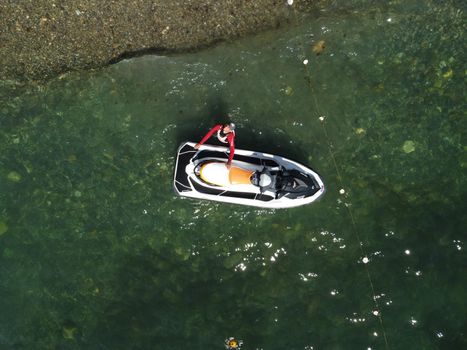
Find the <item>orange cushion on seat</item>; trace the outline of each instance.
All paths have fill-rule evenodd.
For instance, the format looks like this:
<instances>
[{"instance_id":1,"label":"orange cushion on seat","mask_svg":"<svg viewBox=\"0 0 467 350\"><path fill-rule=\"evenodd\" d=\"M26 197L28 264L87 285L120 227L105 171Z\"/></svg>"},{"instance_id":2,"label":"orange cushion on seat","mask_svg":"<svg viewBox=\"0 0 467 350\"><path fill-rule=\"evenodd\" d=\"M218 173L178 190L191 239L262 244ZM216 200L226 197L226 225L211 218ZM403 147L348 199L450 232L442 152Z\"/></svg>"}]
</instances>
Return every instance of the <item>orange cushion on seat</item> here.
<instances>
[{"instance_id":1,"label":"orange cushion on seat","mask_svg":"<svg viewBox=\"0 0 467 350\"><path fill-rule=\"evenodd\" d=\"M229 174L229 178L230 182L233 185L246 184L251 184L251 180L250 179L254 171L247 170L236 167L231 167Z\"/></svg>"}]
</instances>

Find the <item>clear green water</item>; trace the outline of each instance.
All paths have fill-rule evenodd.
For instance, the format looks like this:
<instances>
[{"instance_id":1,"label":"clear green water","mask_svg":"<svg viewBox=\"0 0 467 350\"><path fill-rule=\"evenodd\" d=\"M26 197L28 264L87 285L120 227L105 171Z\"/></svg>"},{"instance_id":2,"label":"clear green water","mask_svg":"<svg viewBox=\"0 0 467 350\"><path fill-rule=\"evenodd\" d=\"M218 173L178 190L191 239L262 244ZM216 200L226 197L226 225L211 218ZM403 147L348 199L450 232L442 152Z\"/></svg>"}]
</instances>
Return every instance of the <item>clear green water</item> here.
<instances>
[{"instance_id":1,"label":"clear green water","mask_svg":"<svg viewBox=\"0 0 467 350\"><path fill-rule=\"evenodd\" d=\"M1 82L0 97L0 349L222 349L225 337L234 336L244 340L243 349L458 349L466 347L466 178L465 9L462 1L331 2L321 13L300 20L300 25L187 55L137 58L98 71L70 73L42 87L17 88L10 82ZM311 166L321 174L329 190L320 202L291 210L267 210L175 198L171 185L175 150L183 140L197 140L227 113L238 124L237 147L279 153ZM327 46L319 57L312 52L312 45L323 39ZM326 115L324 127L317 118Z\"/></svg>"}]
</instances>

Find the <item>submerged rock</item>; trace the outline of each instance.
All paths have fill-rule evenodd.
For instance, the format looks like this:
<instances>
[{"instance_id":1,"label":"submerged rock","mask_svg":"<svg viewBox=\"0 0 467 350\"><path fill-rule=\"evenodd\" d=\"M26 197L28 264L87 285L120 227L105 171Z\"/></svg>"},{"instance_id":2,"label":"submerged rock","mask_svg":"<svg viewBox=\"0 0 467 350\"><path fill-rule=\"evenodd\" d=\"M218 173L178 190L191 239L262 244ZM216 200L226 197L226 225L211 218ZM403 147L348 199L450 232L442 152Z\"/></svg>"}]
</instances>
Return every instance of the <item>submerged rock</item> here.
<instances>
[{"instance_id":1,"label":"submerged rock","mask_svg":"<svg viewBox=\"0 0 467 350\"><path fill-rule=\"evenodd\" d=\"M291 86L287 86L284 90L285 95L289 96L293 95L293 91L294 92L292 87Z\"/></svg>"},{"instance_id":2,"label":"submerged rock","mask_svg":"<svg viewBox=\"0 0 467 350\"><path fill-rule=\"evenodd\" d=\"M64 338L70 340L71 340L75 338L75 334L77 330L76 328L63 328L62 333Z\"/></svg>"},{"instance_id":3,"label":"submerged rock","mask_svg":"<svg viewBox=\"0 0 467 350\"><path fill-rule=\"evenodd\" d=\"M7 175L7 179L10 181L15 182L19 182L21 180L21 176L18 172L14 171L12 171Z\"/></svg>"},{"instance_id":4,"label":"submerged rock","mask_svg":"<svg viewBox=\"0 0 467 350\"><path fill-rule=\"evenodd\" d=\"M319 41L313 45L312 50L316 55L320 55L324 50L326 46L325 41L323 40L321 40Z\"/></svg>"},{"instance_id":5,"label":"submerged rock","mask_svg":"<svg viewBox=\"0 0 467 350\"><path fill-rule=\"evenodd\" d=\"M363 128L357 128L356 130L355 128L355 133L358 135L362 135L366 133L366 130Z\"/></svg>"},{"instance_id":6,"label":"submerged rock","mask_svg":"<svg viewBox=\"0 0 467 350\"><path fill-rule=\"evenodd\" d=\"M0 221L0 236L1 236L7 232L8 231L8 227L6 223Z\"/></svg>"},{"instance_id":7,"label":"submerged rock","mask_svg":"<svg viewBox=\"0 0 467 350\"><path fill-rule=\"evenodd\" d=\"M63 338L69 340L73 340L76 338L78 331L76 324L74 322L66 320L62 326L62 334Z\"/></svg>"},{"instance_id":8,"label":"submerged rock","mask_svg":"<svg viewBox=\"0 0 467 350\"><path fill-rule=\"evenodd\" d=\"M402 147L403 151L408 154L409 153L411 153L415 151L415 145L414 141L410 140L406 141L405 141Z\"/></svg>"}]
</instances>

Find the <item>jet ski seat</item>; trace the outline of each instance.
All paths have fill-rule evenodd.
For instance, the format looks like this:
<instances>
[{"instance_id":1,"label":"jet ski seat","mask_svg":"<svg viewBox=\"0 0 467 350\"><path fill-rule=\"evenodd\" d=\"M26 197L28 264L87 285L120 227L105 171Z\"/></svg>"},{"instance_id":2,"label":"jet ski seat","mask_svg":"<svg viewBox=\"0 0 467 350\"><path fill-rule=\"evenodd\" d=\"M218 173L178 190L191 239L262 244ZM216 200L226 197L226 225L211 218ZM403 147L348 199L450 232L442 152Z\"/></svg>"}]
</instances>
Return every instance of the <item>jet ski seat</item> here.
<instances>
[{"instance_id":1,"label":"jet ski seat","mask_svg":"<svg viewBox=\"0 0 467 350\"><path fill-rule=\"evenodd\" d=\"M251 185L251 178L254 172L254 171L245 169L238 167L233 166L229 169L226 167L224 162L211 162L207 161L198 165L195 169L195 174L202 180L206 183L212 185L216 186L227 187L231 185Z\"/></svg>"}]
</instances>

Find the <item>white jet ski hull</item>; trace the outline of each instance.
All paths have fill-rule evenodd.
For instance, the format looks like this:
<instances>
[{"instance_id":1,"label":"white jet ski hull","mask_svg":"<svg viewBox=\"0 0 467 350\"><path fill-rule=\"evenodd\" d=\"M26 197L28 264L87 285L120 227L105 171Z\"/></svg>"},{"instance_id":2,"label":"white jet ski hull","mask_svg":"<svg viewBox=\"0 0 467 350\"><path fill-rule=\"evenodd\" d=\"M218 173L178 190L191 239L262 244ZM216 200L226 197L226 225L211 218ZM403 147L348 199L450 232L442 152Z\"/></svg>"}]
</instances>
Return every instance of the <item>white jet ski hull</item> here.
<instances>
[{"instance_id":1,"label":"white jet ski hull","mask_svg":"<svg viewBox=\"0 0 467 350\"><path fill-rule=\"evenodd\" d=\"M296 162L283 157L260 152L236 149L231 168L243 176L248 172L254 173L267 172L286 174L294 173L305 181L296 180L304 186L300 187L290 183L290 191L273 188L261 187L250 182L245 182L244 179L237 183L229 183L227 179L230 171L224 166L228 159L228 148L220 146L202 145L196 151L194 142L185 142L178 148L174 178L174 189L179 196L252 206L263 208L287 208L299 206L314 202L324 194L325 190L324 183L316 172ZM304 189L303 191L294 190L293 186ZM204 166L201 175L199 170L200 166Z\"/></svg>"}]
</instances>

